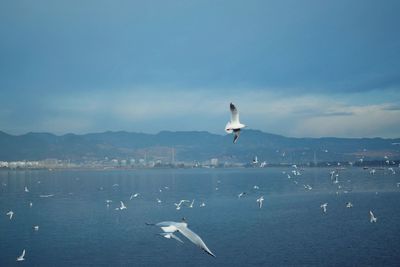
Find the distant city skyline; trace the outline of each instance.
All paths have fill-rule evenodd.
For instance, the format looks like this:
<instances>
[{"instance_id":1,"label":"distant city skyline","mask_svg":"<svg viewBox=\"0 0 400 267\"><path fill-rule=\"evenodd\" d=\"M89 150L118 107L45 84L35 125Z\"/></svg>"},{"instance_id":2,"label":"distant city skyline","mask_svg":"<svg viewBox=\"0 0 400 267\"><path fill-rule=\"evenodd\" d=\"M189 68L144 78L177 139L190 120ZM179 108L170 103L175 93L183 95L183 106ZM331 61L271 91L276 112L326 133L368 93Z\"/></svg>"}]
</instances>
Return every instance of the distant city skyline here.
<instances>
[{"instance_id":1,"label":"distant city skyline","mask_svg":"<svg viewBox=\"0 0 400 267\"><path fill-rule=\"evenodd\" d=\"M384 2L363 0L345 1L286 1L155 1L147 2L125 1L87 1L78 4L68 1L4 1L0 3L0 72L0 130L12 134L23 134L29 132L49 132L57 134L120 131L155 133L165 130L174 131L205 131L225 135L224 127L230 116L229 103L234 102L239 109L241 121L250 128L291 137L373 137L400 138L400 16L400 1L389 0Z\"/></svg>"}]
</instances>

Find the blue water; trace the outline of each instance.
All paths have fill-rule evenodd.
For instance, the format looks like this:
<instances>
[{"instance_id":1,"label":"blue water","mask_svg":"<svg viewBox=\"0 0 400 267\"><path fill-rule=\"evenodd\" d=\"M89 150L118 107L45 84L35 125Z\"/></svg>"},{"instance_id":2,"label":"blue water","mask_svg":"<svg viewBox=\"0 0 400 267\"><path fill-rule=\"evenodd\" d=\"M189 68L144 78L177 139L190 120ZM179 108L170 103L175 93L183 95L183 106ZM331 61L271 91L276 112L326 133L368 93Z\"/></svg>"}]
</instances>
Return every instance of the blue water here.
<instances>
[{"instance_id":1,"label":"blue water","mask_svg":"<svg viewBox=\"0 0 400 267\"><path fill-rule=\"evenodd\" d=\"M379 169L374 176L367 170L352 168L340 171L339 184L332 184L328 168L311 168L301 171L302 175L290 179L282 172L290 172L292 168L267 168L263 169L220 169L100 171L0 171L0 266L24 265L29 266L141 266L398 266L400 262L400 190L395 183L400 182L399 167L395 175ZM170 220L179 222L182 217L186 218L191 229L201 236L216 258L207 255L183 236L184 244L158 236L162 229L144 224ZM174 203L181 199L195 199L194 208L184 207L176 211ZM379 218L377 223L369 223L369 209ZM23 249L26 249L26 261L15 262ZM263 194L265 199L262 209L257 206L256 199ZM128 209L120 211L115 210L121 199ZM328 213L323 214L320 204L328 202ZM4 214L10 210L15 212L12 221ZM355 205L350 210L344 206L349 200ZM239 199L237 195L243 191L248 192L244 198ZM139 192L140 196L129 201L131 194ZM114 200L107 209L105 199ZM32 230L34 225L40 225L39 231ZM304 189L304 184L312 186L312 190ZM45 199L39 195L55 194ZM156 198L162 199L162 204L157 204ZM205 202L206 207L199 207L200 202ZM31 192L23 192L26 185ZM260 189L254 190L253 185L258 185ZM30 200L34 206L29 207Z\"/></svg>"}]
</instances>

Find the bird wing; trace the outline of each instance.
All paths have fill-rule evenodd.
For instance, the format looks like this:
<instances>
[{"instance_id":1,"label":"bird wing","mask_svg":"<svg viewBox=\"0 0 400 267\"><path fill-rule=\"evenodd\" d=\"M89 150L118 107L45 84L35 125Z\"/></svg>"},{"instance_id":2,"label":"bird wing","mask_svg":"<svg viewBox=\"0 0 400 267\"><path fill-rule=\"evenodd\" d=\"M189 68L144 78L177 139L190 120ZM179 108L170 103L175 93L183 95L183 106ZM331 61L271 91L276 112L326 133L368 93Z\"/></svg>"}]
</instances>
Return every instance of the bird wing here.
<instances>
[{"instance_id":1,"label":"bird wing","mask_svg":"<svg viewBox=\"0 0 400 267\"><path fill-rule=\"evenodd\" d=\"M182 225L177 225L178 231L187 238L193 243L199 247L207 253L212 256L215 257L215 255L211 252L203 241L198 235L188 228Z\"/></svg>"},{"instance_id":2,"label":"bird wing","mask_svg":"<svg viewBox=\"0 0 400 267\"><path fill-rule=\"evenodd\" d=\"M225 131L228 133L232 133L233 131L231 122L228 122L225 127Z\"/></svg>"},{"instance_id":3,"label":"bird wing","mask_svg":"<svg viewBox=\"0 0 400 267\"><path fill-rule=\"evenodd\" d=\"M233 103L230 103L231 118L231 122L232 124L236 124L240 123L239 120L239 113L237 109Z\"/></svg>"}]
</instances>

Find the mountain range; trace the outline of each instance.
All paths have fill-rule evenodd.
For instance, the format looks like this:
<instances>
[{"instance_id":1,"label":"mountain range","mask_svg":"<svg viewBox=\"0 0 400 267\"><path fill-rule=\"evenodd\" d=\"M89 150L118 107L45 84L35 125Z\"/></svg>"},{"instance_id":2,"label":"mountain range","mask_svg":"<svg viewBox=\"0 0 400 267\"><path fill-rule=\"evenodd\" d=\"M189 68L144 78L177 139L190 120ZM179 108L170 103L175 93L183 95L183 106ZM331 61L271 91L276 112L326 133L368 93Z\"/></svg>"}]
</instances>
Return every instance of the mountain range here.
<instances>
[{"instance_id":1,"label":"mountain range","mask_svg":"<svg viewBox=\"0 0 400 267\"><path fill-rule=\"evenodd\" d=\"M348 161L355 161L361 158L368 160L381 160L386 156L392 159L400 158L400 138L393 139L375 138L336 138L332 137L316 138L296 138L267 133L257 130L246 129L242 133L236 145L232 143L233 135L220 135L202 131L180 131L176 132L164 131L154 134L139 133L122 131L114 132L109 131L101 133L55 135L50 133L29 133L22 135L11 135L0 131L0 161L31 160L41 160L49 158L76 160L114 158L120 159L139 158L145 158L149 160L182 161L202 161L216 158L221 162L227 161L232 162L250 162L256 155L260 161L266 161L270 163L290 163Z\"/></svg>"}]
</instances>

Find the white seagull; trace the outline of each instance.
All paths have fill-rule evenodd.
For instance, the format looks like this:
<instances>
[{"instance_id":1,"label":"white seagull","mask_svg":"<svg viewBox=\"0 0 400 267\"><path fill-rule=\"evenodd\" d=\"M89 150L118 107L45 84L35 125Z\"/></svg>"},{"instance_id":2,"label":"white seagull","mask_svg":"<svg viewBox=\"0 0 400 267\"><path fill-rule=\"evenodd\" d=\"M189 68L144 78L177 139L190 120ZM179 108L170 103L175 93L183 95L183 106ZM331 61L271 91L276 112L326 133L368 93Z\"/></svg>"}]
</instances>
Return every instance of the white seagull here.
<instances>
[{"instance_id":1,"label":"white seagull","mask_svg":"<svg viewBox=\"0 0 400 267\"><path fill-rule=\"evenodd\" d=\"M132 194L130 197L130 200L134 199L132 198L136 198L141 194L139 193L134 193L136 194Z\"/></svg>"},{"instance_id":2,"label":"white seagull","mask_svg":"<svg viewBox=\"0 0 400 267\"><path fill-rule=\"evenodd\" d=\"M33 226L33 229L36 231L40 230L39 229L39 227L40 226L37 225Z\"/></svg>"},{"instance_id":3,"label":"white seagull","mask_svg":"<svg viewBox=\"0 0 400 267\"><path fill-rule=\"evenodd\" d=\"M245 192L240 192L242 193L238 194L238 198L244 197L243 196L247 193Z\"/></svg>"},{"instance_id":4,"label":"white seagull","mask_svg":"<svg viewBox=\"0 0 400 267\"><path fill-rule=\"evenodd\" d=\"M5 214L10 217L8 218L11 220L13 216L14 212L11 210Z\"/></svg>"},{"instance_id":5,"label":"white seagull","mask_svg":"<svg viewBox=\"0 0 400 267\"><path fill-rule=\"evenodd\" d=\"M177 240L182 242L181 240L176 238L177 237L173 235L173 233L178 232L180 233L204 251L210 255L214 257L216 257L215 256L206 245L202 239L195 233L187 227L187 223L184 220L181 222L166 221L155 224L155 225L160 227L164 233L160 234L163 236L167 238L172 238L177 239ZM151 225L153 224L149 224L147 225Z\"/></svg>"},{"instance_id":6,"label":"white seagull","mask_svg":"<svg viewBox=\"0 0 400 267\"><path fill-rule=\"evenodd\" d=\"M157 199L157 203L159 203L159 204L163 202L158 198Z\"/></svg>"},{"instance_id":7,"label":"white seagull","mask_svg":"<svg viewBox=\"0 0 400 267\"><path fill-rule=\"evenodd\" d=\"M346 204L346 208L352 208L353 206L353 204L351 202L347 202Z\"/></svg>"},{"instance_id":8,"label":"white seagull","mask_svg":"<svg viewBox=\"0 0 400 267\"><path fill-rule=\"evenodd\" d=\"M203 201L200 205L200 207L205 207L206 205Z\"/></svg>"},{"instance_id":9,"label":"white seagull","mask_svg":"<svg viewBox=\"0 0 400 267\"><path fill-rule=\"evenodd\" d=\"M327 211L327 207L328 203L324 203L323 205L322 203L320 207L324 210L323 211L325 214Z\"/></svg>"},{"instance_id":10,"label":"white seagull","mask_svg":"<svg viewBox=\"0 0 400 267\"><path fill-rule=\"evenodd\" d=\"M191 202L188 200L180 200L180 202L178 203L174 203L174 205L175 205L177 210L180 210L181 209L181 205L186 202Z\"/></svg>"},{"instance_id":11,"label":"white seagull","mask_svg":"<svg viewBox=\"0 0 400 267\"><path fill-rule=\"evenodd\" d=\"M191 208L193 208L194 202L194 198L189 206Z\"/></svg>"},{"instance_id":12,"label":"white seagull","mask_svg":"<svg viewBox=\"0 0 400 267\"><path fill-rule=\"evenodd\" d=\"M25 192L29 192L28 188L25 186L24 190Z\"/></svg>"},{"instance_id":13,"label":"white seagull","mask_svg":"<svg viewBox=\"0 0 400 267\"><path fill-rule=\"evenodd\" d=\"M371 223L375 222L376 224L377 220L377 216L376 218L371 210L370 210L369 214L370 212L370 221Z\"/></svg>"},{"instance_id":14,"label":"white seagull","mask_svg":"<svg viewBox=\"0 0 400 267\"><path fill-rule=\"evenodd\" d=\"M25 260L24 255L25 257L25 248L22 253L19 257L17 257L16 261L24 261Z\"/></svg>"},{"instance_id":15,"label":"white seagull","mask_svg":"<svg viewBox=\"0 0 400 267\"><path fill-rule=\"evenodd\" d=\"M119 210L122 210L127 209L127 208L122 201L120 201L120 205Z\"/></svg>"},{"instance_id":16,"label":"white seagull","mask_svg":"<svg viewBox=\"0 0 400 267\"><path fill-rule=\"evenodd\" d=\"M262 196L256 200L258 203L259 204L259 208L261 208L264 200L264 197Z\"/></svg>"},{"instance_id":17,"label":"white seagull","mask_svg":"<svg viewBox=\"0 0 400 267\"><path fill-rule=\"evenodd\" d=\"M228 133L234 133L235 135L233 141L233 143L236 143L238 138L239 138L240 132L241 129L247 126L245 125L240 123L239 118L239 113L237 109L233 103L230 103L231 119L226 125L225 127L225 131Z\"/></svg>"}]
</instances>

